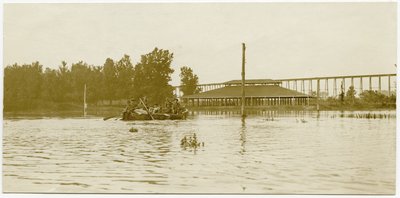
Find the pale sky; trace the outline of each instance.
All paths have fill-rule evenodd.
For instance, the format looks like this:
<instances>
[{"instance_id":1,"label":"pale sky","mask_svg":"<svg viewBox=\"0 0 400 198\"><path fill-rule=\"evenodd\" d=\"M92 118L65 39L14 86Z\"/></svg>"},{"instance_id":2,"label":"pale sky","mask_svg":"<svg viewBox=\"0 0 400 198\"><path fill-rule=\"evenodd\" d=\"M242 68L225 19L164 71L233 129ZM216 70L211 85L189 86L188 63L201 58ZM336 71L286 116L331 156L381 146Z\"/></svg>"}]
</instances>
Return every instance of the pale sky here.
<instances>
[{"instance_id":1,"label":"pale sky","mask_svg":"<svg viewBox=\"0 0 400 198\"><path fill-rule=\"evenodd\" d=\"M201 83L223 82L234 79L240 79L241 67L241 43L245 42L247 46L246 78L286 78L383 73L395 73L396 53L396 3L223 3L153 4L130 4L4 4L4 65L30 63L38 60L44 67L57 68L64 59L70 65L81 60L94 65L102 65L108 57L118 61L124 54L130 55L133 65L140 61L140 55L148 53L155 47L169 50L174 53L173 67L174 71L172 85L179 85L179 67L190 66L199 77Z\"/></svg>"}]
</instances>

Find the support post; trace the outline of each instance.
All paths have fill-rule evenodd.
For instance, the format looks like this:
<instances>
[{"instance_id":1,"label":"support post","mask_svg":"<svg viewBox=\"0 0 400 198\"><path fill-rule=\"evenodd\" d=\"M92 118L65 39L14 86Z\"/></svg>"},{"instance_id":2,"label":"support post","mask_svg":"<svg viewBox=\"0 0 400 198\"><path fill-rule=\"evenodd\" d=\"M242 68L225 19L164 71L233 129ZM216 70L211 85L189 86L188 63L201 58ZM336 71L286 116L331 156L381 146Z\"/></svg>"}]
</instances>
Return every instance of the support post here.
<instances>
[{"instance_id":1,"label":"support post","mask_svg":"<svg viewBox=\"0 0 400 198\"><path fill-rule=\"evenodd\" d=\"M326 99L329 95L328 82L328 78L326 78L325 83L325 87L326 95L325 97Z\"/></svg>"},{"instance_id":2,"label":"support post","mask_svg":"<svg viewBox=\"0 0 400 198\"><path fill-rule=\"evenodd\" d=\"M333 88L334 94L333 92L334 97L337 97L337 82L335 77L334 80L334 90Z\"/></svg>"},{"instance_id":3,"label":"support post","mask_svg":"<svg viewBox=\"0 0 400 198\"><path fill-rule=\"evenodd\" d=\"M346 93L346 87L345 82L345 78L342 79L343 89L343 93Z\"/></svg>"},{"instance_id":4,"label":"support post","mask_svg":"<svg viewBox=\"0 0 400 198\"><path fill-rule=\"evenodd\" d=\"M381 77L380 75L378 79L379 81L378 85L379 93L381 93Z\"/></svg>"},{"instance_id":5,"label":"support post","mask_svg":"<svg viewBox=\"0 0 400 198\"><path fill-rule=\"evenodd\" d=\"M369 89L371 92L372 88L372 77L370 75L369 80Z\"/></svg>"}]
</instances>

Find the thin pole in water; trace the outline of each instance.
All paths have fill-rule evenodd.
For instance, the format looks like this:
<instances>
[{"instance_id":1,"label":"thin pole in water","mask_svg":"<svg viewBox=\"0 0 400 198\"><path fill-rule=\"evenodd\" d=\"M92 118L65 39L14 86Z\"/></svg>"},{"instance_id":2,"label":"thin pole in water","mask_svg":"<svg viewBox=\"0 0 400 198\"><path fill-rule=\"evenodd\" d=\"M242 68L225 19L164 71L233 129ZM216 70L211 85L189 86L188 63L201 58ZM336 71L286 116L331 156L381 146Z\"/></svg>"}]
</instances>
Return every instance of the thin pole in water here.
<instances>
[{"instance_id":1,"label":"thin pole in water","mask_svg":"<svg viewBox=\"0 0 400 198\"><path fill-rule=\"evenodd\" d=\"M86 109L87 109L86 96L86 83L84 86L84 106L83 104L84 108L83 111L84 109L84 116L85 118L87 114Z\"/></svg>"},{"instance_id":2,"label":"thin pole in water","mask_svg":"<svg viewBox=\"0 0 400 198\"><path fill-rule=\"evenodd\" d=\"M246 48L245 43L242 43L242 74L241 72L242 76L242 96L241 113L242 117L245 117L245 52Z\"/></svg>"}]
</instances>

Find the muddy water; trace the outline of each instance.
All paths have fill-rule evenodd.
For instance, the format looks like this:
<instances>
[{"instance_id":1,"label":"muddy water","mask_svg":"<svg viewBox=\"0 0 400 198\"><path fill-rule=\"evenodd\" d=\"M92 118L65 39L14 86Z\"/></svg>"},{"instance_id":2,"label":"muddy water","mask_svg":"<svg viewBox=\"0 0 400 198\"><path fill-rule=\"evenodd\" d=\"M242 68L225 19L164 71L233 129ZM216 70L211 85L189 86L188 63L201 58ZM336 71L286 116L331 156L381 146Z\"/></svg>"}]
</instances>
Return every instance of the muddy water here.
<instances>
[{"instance_id":1,"label":"muddy water","mask_svg":"<svg viewBox=\"0 0 400 198\"><path fill-rule=\"evenodd\" d=\"M244 121L235 113L195 113L186 120L180 121L146 121L124 122L113 119L105 121L98 117L82 118L10 118L4 119L3 146L3 192L99 193L233 193L294 194L393 194L395 190L395 111L382 113L391 114L391 118L379 119L358 119L345 116L339 112L323 112L319 115L311 112L265 112L255 115L249 115ZM196 133L199 140L206 144L196 150L180 148L181 137ZM138 129L136 133L128 132L131 127Z\"/></svg>"}]
</instances>

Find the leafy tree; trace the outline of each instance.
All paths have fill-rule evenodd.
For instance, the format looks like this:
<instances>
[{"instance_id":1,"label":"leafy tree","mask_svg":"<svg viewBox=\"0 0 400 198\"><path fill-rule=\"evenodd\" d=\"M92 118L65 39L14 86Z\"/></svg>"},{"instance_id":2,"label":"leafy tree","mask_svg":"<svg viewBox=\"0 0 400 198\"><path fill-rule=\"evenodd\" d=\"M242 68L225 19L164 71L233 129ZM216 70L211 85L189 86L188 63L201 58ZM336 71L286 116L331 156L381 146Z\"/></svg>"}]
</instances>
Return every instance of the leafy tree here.
<instances>
[{"instance_id":1,"label":"leafy tree","mask_svg":"<svg viewBox=\"0 0 400 198\"><path fill-rule=\"evenodd\" d=\"M64 102L71 101L73 97L71 93L72 91L72 87L70 83L71 81L71 72L67 66L67 63L64 61L62 61L62 64L59 68L57 72L58 83L57 84L58 89L58 93L56 97L57 98L57 102Z\"/></svg>"},{"instance_id":2,"label":"leafy tree","mask_svg":"<svg viewBox=\"0 0 400 198\"><path fill-rule=\"evenodd\" d=\"M42 65L39 64L39 62L35 62L29 65L25 64L21 66L15 64L11 66L5 67L4 88L4 100L5 110L33 109L40 100L41 95L42 75Z\"/></svg>"},{"instance_id":3,"label":"leafy tree","mask_svg":"<svg viewBox=\"0 0 400 198\"><path fill-rule=\"evenodd\" d=\"M343 82L340 87L340 90L339 99L341 103L344 103L345 96L345 92L343 84Z\"/></svg>"},{"instance_id":4,"label":"leafy tree","mask_svg":"<svg viewBox=\"0 0 400 198\"><path fill-rule=\"evenodd\" d=\"M350 86L346 93L345 100L347 103L354 104L355 100L356 90L355 92L354 86Z\"/></svg>"},{"instance_id":5,"label":"leafy tree","mask_svg":"<svg viewBox=\"0 0 400 198\"><path fill-rule=\"evenodd\" d=\"M115 71L116 81L115 85L117 86L116 88L116 92L114 98L121 99L125 99L130 97L133 85L133 82L134 68L128 55L124 55L115 65Z\"/></svg>"},{"instance_id":6,"label":"leafy tree","mask_svg":"<svg viewBox=\"0 0 400 198\"><path fill-rule=\"evenodd\" d=\"M111 58L107 58L103 66L102 74L103 76L103 98L110 101L109 102L111 105L112 100L115 96L116 89L117 87L116 85L117 81L116 70L114 62Z\"/></svg>"},{"instance_id":7,"label":"leafy tree","mask_svg":"<svg viewBox=\"0 0 400 198\"><path fill-rule=\"evenodd\" d=\"M161 104L166 98L173 96L173 87L169 83L171 80L171 74L175 71L171 68L171 64L173 60L173 54L166 50L156 48L151 52L141 56L141 61L135 65L134 80L134 94L133 92L135 98L146 96L151 103L157 103Z\"/></svg>"},{"instance_id":8,"label":"leafy tree","mask_svg":"<svg viewBox=\"0 0 400 198\"><path fill-rule=\"evenodd\" d=\"M368 91L364 91L360 94L360 98L362 102L362 103L367 104L375 104L380 103L382 104L387 103L388 99L389 98L385 95L376 91L370 90L366 90Z\"/></svg>"},{"instance_id":9,"label":"leafy tree","mask_svg":"<svg viewBox=\"0 0 400 198\"><path fill-rule=\"evenodd\" d=\"M82 102L83 100L83 95L85 83L88 86L90 78L91 70L90 66L82 61L80 61L80 62L72 64L71 69L71 79L72 93L71 91L73 101L76 102Z\"/></svg>"},{"instance_id":10,"label":"leafy tree","mask_svg":"<svg viewBox=\"0 0 400 198\"><path fill-rule=\"evenodd\" d=\"M198 93L202 90L198 87L197 88L198 82L198 76L195 74L193 74L193 70L189 67L185 66L180 69L181 71L180 75L181 81L181 88L184 96L185 95L189 95L197 93Z\"/></svg>"},{"instance_id":11,"label":"leafy tree","mask_svg":"<svg viewBox=\"0 0 400 198\"><path fill-rule=\"evenodd\" d=\"M17 83L18 78L18 73L17 69L20 67L16 64L15 64L11 66L7 66L4 71L4 110L6 111L12 109L10 110L16 109L17 106L16 101L18 97L18 89L19 83Z\"/></svg>"},{"instance_id":12,"label":"leafy tree","mask_svg":"<svg viewBox=\"0 0 400 198\"><path fill-rule=\"evenodd\" d=\"M84 87L86 83L86 98L87 102L92 103L97 103L98 100L101 99L103 89L102 87L103 83L103 79L102 68L98 66L93 66L81 61L71 65L71 76L72 94L75 102L80 103L83 101L83 97Z\"/></svg>"},{"instance_id":13,"label":"leafy tree","mask_svg":"<svg viewBox=\"0 0 400 198\"><path fill-rule=\"evenodd\" d=\"M141 56L141 61L134 66L132 64L129 56L125 55L118 61L114 62L112 59L108 58L102 66L92 66L82 61L72 64L69 68L65 61L62 61L60 66L56 69L47 68L43 71L42 66L37 62L20 65L16 64L6 66L4 70L4 111L25 110L32 110L35 108L45 108L68 109L77 107L81 105L83 100L83 93L84 85L87 84L87 103L97 104L100 99L112 100L123 99L134 96L137 97L147 96L149 102L156 103L164 102L165 98L173 96L173 88L169 83L171 80L171 74L175 71L170 67L173 59L173 54L166 50L156 48L151 52ZM196 75L192 74L188 76L197 83L198 79Z\"/></svg>"},{"instance_id":14,"label":"leafy tree","mask_svg":"<svg viewBox=\"0 0 400 198\"><path fill-rule=\"evenodd\" d=\"M396 94L391 94L388 98L388 103L390 104L394 104L395 106L396 102Z\"/></svg>"},{"instance_id":15,"label":"leafy tree","mask_svg":"<svg viewBox=\"0 0 400 198\"><path fill-rule=\"evenodd\" d=\"M60 94L61 91L63 91L59 89L59 80L57 76L57 71L53 69L47 68L46 68L44 73L43 76L42 95L42 99L46 101L56 102L58 101L58 97Z\"/></svg>"},{"instance_id":16,"label":"leafy tree","mask_svg":"<svg viewBox=\"0 0 400 198\"><path fill-rule=\"evenodd\" d=\"M90 72L90 74L88 78L89 79L87 87L87 102L90 103L95 103L97 106L97 102L101 99L103 98L103 80L102 67L98 66L92 66Z\"/></svg>"}]
</instances>

